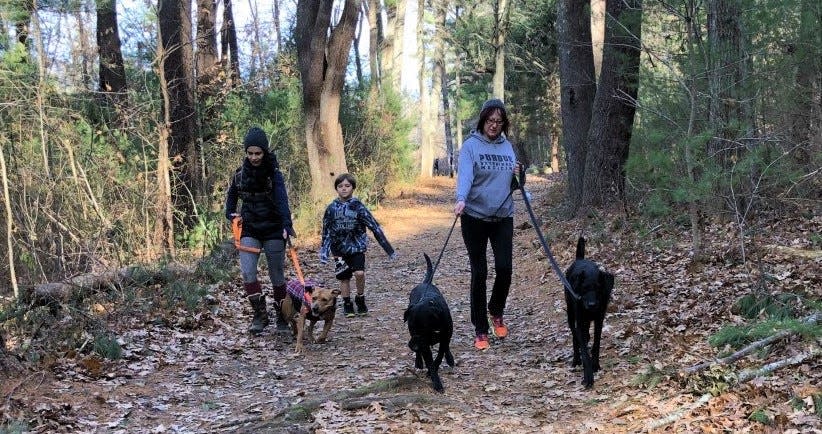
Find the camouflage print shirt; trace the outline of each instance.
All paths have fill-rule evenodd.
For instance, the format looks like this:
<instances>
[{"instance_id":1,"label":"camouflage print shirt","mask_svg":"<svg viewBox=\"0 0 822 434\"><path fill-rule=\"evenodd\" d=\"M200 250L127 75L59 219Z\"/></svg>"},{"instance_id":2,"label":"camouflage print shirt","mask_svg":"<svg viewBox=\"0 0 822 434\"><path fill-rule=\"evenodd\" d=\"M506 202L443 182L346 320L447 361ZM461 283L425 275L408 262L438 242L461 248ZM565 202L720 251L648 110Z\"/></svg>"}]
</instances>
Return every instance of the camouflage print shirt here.
<instances>
[{"instance_id":1,"label":"camouflage print shirt","mask_svg":"<svg viewBox=\"0 0 822 434\"><path fill-rule=\"evenodd\" d=\"M376 240L389 256L395 252L393 248L386 238L379 224L364 204L353 197L346 201L337 198L326 208L323 219L322 240L319 256L321 261L328 261L331 256L345 256L357 253L364 253L367 249L367 239L366 228L371 230Z\"/></svg>"}]
</instances>

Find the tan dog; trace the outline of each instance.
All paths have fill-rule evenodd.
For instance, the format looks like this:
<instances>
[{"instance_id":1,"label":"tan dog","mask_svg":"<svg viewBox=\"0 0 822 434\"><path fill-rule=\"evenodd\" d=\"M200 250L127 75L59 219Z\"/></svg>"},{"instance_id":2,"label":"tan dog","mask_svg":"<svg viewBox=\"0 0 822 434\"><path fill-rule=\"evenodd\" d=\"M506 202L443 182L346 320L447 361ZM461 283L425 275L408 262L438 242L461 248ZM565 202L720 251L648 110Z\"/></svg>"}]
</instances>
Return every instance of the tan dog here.
<instances>
[{"instance_id":1,"label":"tan dog","mask_svg":"<svg viewBox=\"0 0 822 434\"><path fill-rule=\"evenodd\" d=\"M305 290L306 296L300 299L290 290L282 303L281 310L284 319L289 322L296 340L295 353L300 354L303 349L303 339L307 321L308 325L307 331L310 342L325 343L334 320L336 312L337 297L341 294L339 289L330 290L323 288L314 288L306 285ZM314 340L313 330L316 323L320 320L324 321L323 329L318 338ZM293 288L293 284L289 281L289 289Z\"/></svg>"}]
</instances>

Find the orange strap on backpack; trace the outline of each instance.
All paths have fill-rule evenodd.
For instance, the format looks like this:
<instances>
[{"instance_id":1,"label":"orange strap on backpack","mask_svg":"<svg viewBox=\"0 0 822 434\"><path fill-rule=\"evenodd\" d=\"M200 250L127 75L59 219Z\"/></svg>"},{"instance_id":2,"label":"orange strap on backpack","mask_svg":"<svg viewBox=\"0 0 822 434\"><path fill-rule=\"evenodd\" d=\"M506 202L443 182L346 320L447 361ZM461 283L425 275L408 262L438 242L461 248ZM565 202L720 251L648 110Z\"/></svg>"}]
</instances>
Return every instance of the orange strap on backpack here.
<instances>
[{"instance_id":1,"label":"orange strap on backpack","mask_svg":"<svg viewBox=\"0 0 822 434\"><path fill-rule=\"evenodd\" d=\"M260 253L261 249L248 246L241 245L242 223L242 219L238 216L232 217L232 231L234 239L234 244L236 249L242 251L253 253Z\"/></svg>"}]
</instances>

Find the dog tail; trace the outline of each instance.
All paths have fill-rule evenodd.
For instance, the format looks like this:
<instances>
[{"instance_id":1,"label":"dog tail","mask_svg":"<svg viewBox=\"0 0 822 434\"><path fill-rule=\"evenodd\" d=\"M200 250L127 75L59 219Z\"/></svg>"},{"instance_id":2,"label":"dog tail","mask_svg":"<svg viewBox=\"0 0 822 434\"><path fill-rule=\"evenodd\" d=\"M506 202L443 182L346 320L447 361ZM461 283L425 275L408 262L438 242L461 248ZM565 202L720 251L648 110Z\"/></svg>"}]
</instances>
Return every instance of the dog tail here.
<instances>
[{"instance_id":1,"label":"dog tail","mask_svg":"<svg viewBox=\"0 0 822 434\"><path fill-rule=\"evenodd\" d=\"M424 256L427 263L427 270L423 283L427 284L431 284L432 283L433 275L433 268L431 260L429 256L425 253L423 253Z\"/></svg>"},{"instance_id":2,"label":"dog tail","mask_svg":"<svg viewBox=\"0 0 822 434\"><path fill-rule=\"evenodd\" d=\"M585 255L585 239L582 235L578 239L576 250L576 259L584 259Z\"/></svg>"}]
</instances>

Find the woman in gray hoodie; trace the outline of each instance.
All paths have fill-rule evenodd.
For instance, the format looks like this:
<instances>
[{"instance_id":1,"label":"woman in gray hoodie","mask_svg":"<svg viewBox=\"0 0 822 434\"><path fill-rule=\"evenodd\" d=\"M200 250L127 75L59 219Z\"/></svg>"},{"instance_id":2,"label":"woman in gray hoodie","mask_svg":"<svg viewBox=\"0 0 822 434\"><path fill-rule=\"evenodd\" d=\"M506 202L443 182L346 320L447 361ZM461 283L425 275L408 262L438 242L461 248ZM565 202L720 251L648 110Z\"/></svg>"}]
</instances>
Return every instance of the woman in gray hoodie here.
<instances>
[{"instance_id":1,"label":"woman in gray hoodie","mask_svg":"<svg viewBox=\"0 0 822 434\"><path fill-rule=\"evenodd\" d=\"M512 177L518 166L512 144L506 138L509 122L503 101L493 98L483 104L476 129L463 143L459 155L455 215L460 215L462 234L469 258L471 273L470 295L471 319L475 329L475 346L479 351L489 348L489 327L497 338L505 338L509 331L502 319L511 283L512 269L513 216L514 210L511 188ZM489 301L487 297L487 285L488 265L485 257L489 240L493 251L496 274Z\"/></svg>"}]
</instances>

